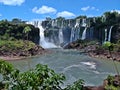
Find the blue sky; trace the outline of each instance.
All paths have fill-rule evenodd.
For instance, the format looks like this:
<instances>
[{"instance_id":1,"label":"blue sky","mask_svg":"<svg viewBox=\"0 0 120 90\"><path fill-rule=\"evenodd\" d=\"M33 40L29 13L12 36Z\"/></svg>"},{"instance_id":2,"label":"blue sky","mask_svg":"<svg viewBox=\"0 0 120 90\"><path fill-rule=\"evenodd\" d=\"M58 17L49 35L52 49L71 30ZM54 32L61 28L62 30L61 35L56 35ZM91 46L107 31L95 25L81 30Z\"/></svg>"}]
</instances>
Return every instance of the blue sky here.
<instances>
[{"instance_id":1,"label":"blue sky","mask_svg":"<svg viewBox=\"0 0 120 90\"><path fill-rule=\"evenodd\" d=\"M101 16L104 12L114 10L118 10L116 11L120 12L120 4L119 6L120 0L0 0L0 20L5 19L12 20L14 18L19 18L23 20L28 20L30 21L36 19L45 19L47 17L55 18L61 16L67 18L74 18L81 15L87 15L88 17L95 16Z\"/></svg>"}]
</instances>

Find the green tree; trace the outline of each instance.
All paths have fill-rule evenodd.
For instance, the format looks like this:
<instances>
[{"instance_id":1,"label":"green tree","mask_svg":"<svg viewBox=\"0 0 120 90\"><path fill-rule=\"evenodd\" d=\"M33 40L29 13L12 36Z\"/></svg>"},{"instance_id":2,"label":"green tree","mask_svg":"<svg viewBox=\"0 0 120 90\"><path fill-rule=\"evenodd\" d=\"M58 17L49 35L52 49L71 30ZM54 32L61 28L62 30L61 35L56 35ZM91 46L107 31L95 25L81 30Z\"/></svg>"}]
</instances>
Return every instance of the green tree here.
<instances>
[{"instance_id":1,"label":"green tree","mask_svg":"<svg viewBox=\"0 0 120 90\"><path fill-rule=\"evenodd\" d=\"M23 31L23 34L24 32L27 36L27 40L28 40L28 36L30 31L31 31L31 28L28 26L26 26Z\"/></svg>"}]
</instances>

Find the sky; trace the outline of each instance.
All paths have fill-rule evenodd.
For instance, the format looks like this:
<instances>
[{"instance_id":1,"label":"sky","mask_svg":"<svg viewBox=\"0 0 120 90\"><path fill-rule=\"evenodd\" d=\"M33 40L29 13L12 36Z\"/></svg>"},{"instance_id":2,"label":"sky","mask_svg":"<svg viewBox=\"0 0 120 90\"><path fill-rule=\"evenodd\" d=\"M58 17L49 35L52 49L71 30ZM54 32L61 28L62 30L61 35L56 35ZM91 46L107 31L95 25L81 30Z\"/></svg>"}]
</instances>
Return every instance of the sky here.
<instances>
[{"instance_id":1,"label":"sky","mask_svg":"<svg viewBox=\"0 0 120 90\"><path fill-rule=\"evenodd\" d=\"M81 15L85 15L89 17L99 16L103 15L104 12L109 11L115 10L119 12L120 12L120 0L0 0L0 20L6 19L8 20L12 20L14 18L18 18L26 21L37 20L42 20L46 18L47 17L49 17L53 19L62 16L60 17L70 18L74 18Z\"/></svg>"}]
</instances>

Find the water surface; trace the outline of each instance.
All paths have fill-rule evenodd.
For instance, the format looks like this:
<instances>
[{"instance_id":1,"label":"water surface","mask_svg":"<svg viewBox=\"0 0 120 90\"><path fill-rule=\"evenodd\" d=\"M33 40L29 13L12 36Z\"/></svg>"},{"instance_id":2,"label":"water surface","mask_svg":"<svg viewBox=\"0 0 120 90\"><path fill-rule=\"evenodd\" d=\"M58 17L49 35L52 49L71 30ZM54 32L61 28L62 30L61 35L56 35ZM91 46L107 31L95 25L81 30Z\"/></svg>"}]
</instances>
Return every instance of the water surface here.
<instances>
[{"instance_id":1,"label":"water surface","mask_svg":"<svg viewBox=\"0 0 120 90\"><path fill-rule=\"evenodd\" d=\"M66 50L58 49L54 49L53 48L52 53L43 55L41 56L31 58L27 59L20 60L16 61L10 61L14 66L22 71L25 71L29 69L30 68L34 68L36 64L40 63L43 64L47 64L47 65L58 73L64 73L66 77L65 85L68 84L70 84L75 81L79 79L84 79L86 85L101 85L103 81L108 75L112 75L116 74L113 64L113 62L108 60L103 60L92 58L88 56L84 53L74 50ZM118 62L116 62L116 63L119 69L120 67L120 63ZM120 73L120 70L119 71Z\"/></svg>"}]
</instances>

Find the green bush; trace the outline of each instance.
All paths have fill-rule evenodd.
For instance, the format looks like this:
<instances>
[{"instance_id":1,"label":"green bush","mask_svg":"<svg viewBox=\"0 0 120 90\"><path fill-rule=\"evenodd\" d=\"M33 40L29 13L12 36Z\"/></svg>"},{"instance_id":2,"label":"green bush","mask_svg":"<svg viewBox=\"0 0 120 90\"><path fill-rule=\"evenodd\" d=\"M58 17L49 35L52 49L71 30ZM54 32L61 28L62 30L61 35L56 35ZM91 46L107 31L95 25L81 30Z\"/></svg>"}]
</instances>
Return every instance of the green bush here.
<instances>
[{"instance_id":1,"label":"green bush","mask_svg":"<svg viewBox=\"0 0 120 90\"><path fill-rule=\"evenodd\" d=\"M22 49L24 51L28 50L34 47L36 45L34 43L30 41L16 40L11 40L13 41L9 40L0 40L0 50L3 51L1 50L5 51L9 51L20 50Z\"/></svg>"},{"instance_id":2,"label":"green bush","mask_svg":"<svg viewBox=\"0 0 120 90\"><path fill-rule=\"evenodd\" d=\"M48 66L47 65L37 64L35 68L27 71L25 72L21 72L13 67L12 65L2 60L0 60L0 75L2 76L2 80L0 80L0 89L15 90L81 90L83 89L84 81L82 80L81 79L73 83L75 84L71 85L70 85L65 88L61 88L61 84L63 84L64 79L65 81L65 76L63 74L59 74L55 73L52 69L48 68Z\"/></svg>"},{"instance_id":3,"label":"green bush","mask_svg":"<svg viewBox=\"0 0 120 90\"><path fill-rule=\"evenodd\" d=\"M113 76L111 76L109 75L106 80L108 81L107 85L105 86L105 90L120 90L120 85L117 86L115 85L114 84L115 77ZM120 81L118 81L119 82L120 84Z\"/></svg>"}]
</instances>

